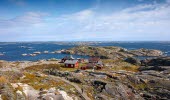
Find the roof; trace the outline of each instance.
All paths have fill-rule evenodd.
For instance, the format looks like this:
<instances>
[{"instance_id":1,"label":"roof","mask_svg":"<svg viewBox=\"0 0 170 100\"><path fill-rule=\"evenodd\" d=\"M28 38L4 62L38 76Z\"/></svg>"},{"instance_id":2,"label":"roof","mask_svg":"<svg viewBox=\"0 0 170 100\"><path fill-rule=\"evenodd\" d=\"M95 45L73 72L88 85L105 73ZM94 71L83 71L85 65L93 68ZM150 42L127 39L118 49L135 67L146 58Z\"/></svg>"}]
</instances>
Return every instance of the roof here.
<instances>
[{"instance_id":1,"label":"roof","mask_svg":"<svg viewBox=\"0 0 170 100\"><path fill-rule=\"evenodd\" d=\"M97 61L99 62L96 64L101 65L103 64L102 61Z\"/></svg>"},{"instance_id":2,"label":"roof","mask_svg":"<svg viewBox=\"0 0 170 100\"><path fill-rule=\"evenodd\" d=\"M75 64L79 61L77 60L67 60L63 63L66 64Z\"/></svg>"}]
</instances>

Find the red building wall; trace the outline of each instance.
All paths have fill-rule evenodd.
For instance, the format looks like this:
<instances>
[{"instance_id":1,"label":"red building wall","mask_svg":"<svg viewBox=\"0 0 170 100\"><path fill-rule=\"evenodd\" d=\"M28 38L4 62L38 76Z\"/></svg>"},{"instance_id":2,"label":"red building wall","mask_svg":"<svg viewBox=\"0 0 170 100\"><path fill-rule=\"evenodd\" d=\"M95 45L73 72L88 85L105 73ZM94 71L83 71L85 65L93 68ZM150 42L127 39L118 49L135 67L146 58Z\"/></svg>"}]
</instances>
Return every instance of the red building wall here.
<instances>
[{"instance_id":1,"label":"red building wall","mask_svg":"<svg viewBox=\"0 0 170 100\"><path fill-rule=\"evenodd\" d=\"M65 64L65 67L72 68L78 68L78 62L75 64Z\"/></svg>"}]
</instances>

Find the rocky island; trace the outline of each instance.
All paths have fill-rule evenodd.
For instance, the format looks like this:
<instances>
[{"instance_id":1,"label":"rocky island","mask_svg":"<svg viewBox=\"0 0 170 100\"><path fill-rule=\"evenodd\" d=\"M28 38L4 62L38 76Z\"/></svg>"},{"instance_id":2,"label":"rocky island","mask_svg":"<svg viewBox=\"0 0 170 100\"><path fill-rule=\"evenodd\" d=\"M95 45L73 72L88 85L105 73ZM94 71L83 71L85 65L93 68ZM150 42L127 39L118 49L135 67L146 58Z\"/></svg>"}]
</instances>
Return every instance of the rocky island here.
<instances>
[{"instance_id":1,"label":"rocky island","mask_svg":"<svg viewBox=\"0 0 170 100\"><path fill-rule=\"evenodd\" d=\"M110 46L103 47L99 46L101 47L89 46L78 46L73 48L67 49L62 51L61 53L72 54L83 55L94 56L98 56L103 59L109 59L124 58L136 56L150 56L155 57L164 55L163 54L163 52L159 50L148 49L140 48L142 49L132 50L128 50L124 48L120 47Z\"/></svg>"}]
</instances>

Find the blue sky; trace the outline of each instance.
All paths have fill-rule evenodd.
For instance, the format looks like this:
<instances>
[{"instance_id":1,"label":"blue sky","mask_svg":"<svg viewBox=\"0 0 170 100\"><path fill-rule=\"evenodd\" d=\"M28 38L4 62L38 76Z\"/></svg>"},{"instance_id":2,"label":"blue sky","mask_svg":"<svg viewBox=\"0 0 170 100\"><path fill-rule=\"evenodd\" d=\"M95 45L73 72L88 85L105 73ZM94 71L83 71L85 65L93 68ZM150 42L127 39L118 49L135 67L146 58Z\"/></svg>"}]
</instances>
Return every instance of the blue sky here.
<instances>
[{"instance_id":1,"label":"blue sky","mask_svg":"<svg viewBox=\"0 0 170 100\"><path fill-rule=\"evenodd\" d=\"M0 0L0 41L170 41L170 0Z\"/></svg>"}]
</instances>

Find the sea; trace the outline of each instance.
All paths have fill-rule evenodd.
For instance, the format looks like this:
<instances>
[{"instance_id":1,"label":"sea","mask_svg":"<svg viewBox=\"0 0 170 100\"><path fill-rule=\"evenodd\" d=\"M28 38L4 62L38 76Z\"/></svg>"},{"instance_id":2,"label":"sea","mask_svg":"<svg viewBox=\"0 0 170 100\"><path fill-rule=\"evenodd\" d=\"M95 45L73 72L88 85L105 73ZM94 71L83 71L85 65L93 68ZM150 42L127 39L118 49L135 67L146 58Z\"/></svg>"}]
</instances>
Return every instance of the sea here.
<instances>
[{"instance_id":1,"label":"sea","mask_svg":"<svg viewBox=\"0 0 170 100\"><path fill-rule=\"evenodd\" d=\"M70 56L69 54L53 53L52 52L59 50L66 49L74 47L81 45L98 46L116 46L125 48L129 50L139 49L142 48L151 49L155 49L163 51L165 56L170 56L170 42L148 42L135 42L123 41L125 42L119 41L108 41L110 42L102 41L90 41L86 42L76 41L78 42L71 41L67 42L62 41L58 42L0 42L0 60L13 61L30 61L45 60L53 58L57 59L61 59L66 56ZM35 56L24 56L21 54L31 54L35 52L45 52L43 51L47 51L50 53L42 53ZM88 56L71 55L75 58L88 58Z\"/></svg>"}]
</instances>

